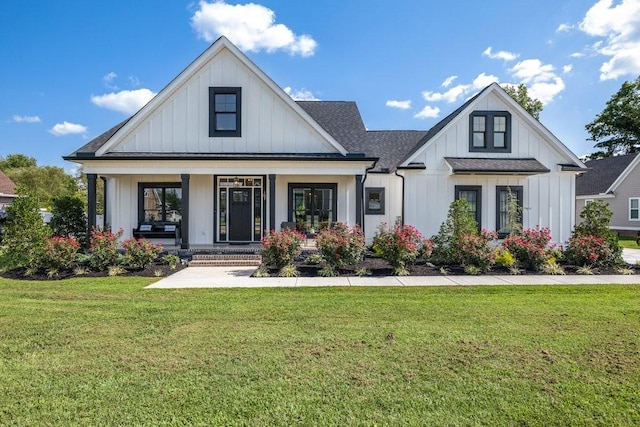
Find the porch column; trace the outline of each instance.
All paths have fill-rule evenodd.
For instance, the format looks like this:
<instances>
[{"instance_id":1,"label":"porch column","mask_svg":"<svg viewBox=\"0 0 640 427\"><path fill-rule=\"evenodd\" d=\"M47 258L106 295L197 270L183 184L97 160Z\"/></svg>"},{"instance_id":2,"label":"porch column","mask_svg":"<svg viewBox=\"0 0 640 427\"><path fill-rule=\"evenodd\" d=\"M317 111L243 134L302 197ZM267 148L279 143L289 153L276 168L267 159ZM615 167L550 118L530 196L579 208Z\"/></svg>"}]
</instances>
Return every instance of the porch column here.
<instances>
[{"instance_id":1,"label":"porch column","mask_svg":"<svg viewBox=\"0 0 640 427\"><path fill-rule=\"evenodd\" d=\"M276 206L276 174L270 174L269 177L269 231L276 230L275 218Z\"/></svg>"},{"instance_id":2,"label":"porch column","mask_svg":"<svg viewBox=\"0 0 640 427\"><path fill-rule=\"evenodd\" d=\"M356 195L356 225L362 227L363 225L362 206L363 208L363 188L362 175L355 175L355 179L356 187L355 191Z\"/></svg>"},{"instance_id":3,"label":"porch column","mask_svg":"<svg viewBox=\"0 0 640 427\"><path fill-rule=\"evenodd\" d=\"M180 234L181 238L181 249L189 249L189 186L190 174L181 174L181 189L182 193L181 206L181 213L182 217Z\"/></svg>"},{"instance_id":4,"label":"porch column","mask_svg":"<svg viewBox=\"0 0 640 427\"><path fill-rule=\"evenodd\" d=\"M92 230L95 228L96 224L97 202L96 197L97 174L87 174L87 237L91 235Z\"/></svg>"},{"instance_id":5,"label":"porch column","mask_svg":"<svg viewBox=\"0 0 640 427\"><path fill-rule=\"evenodd\" d=\"M107 179L104 177L100 177L102 181L103 185L103 228L107 228L108 221L107 220Z\"/></svg>"}]
</instances>

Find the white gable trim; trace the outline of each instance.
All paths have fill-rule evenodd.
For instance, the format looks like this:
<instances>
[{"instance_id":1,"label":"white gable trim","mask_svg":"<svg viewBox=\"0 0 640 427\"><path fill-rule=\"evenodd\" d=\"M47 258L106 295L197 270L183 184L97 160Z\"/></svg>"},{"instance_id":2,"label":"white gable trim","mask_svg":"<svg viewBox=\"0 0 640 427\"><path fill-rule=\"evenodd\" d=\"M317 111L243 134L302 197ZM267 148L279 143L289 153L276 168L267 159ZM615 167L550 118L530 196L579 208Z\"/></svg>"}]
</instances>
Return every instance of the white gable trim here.
<instances>
[{"instance_id":1,"label":"white gable trim","mask_svg":"<svg viewBox=\"0 0 640 427\"><path fill-rule=\"evenodd\" d=\"M101 147L96 152L96 156L100 156L106 153L112 148L124 140L158 108L163 104L195 74L224 49L226 49L255 74L284 102L314 129L327 143L331 147L344 156L349 152L316 122L281 88L243 53L225 37L221 36L206 50L188 66L151 100L144 106Z\"/></svg>"},{"instance_id":2,"label":"white gable trim","mask_svg":"<svg viewBox=\"0 0 640 427\"><path fill-rule=\"evenodd\" d=\"M473 110L480 100L486 97L491 93L494 93L510 106L510 111L517 112L526 123L541 133L550 144L554 148L579 167L587 169L583 162L554 135L512 98L506 92L499 84L494 82L486 88L481 91L482 93L453 119L413 154L403 162L401 166L406 166L418 157L442 134L446 132L462 117L466 117Z\"/></svg>"},{"instance_id":3,"label":"white gable trim","mask_svg":"<svg viewBox=\"0 0 640 427\"><path fill-rule=\"evenodd\" d=\"M638 154L618 177L611 185L607 190L606 193L613 193L622 183L629 175L640 162L640 154Z\"/></svg>"}]
</instances>

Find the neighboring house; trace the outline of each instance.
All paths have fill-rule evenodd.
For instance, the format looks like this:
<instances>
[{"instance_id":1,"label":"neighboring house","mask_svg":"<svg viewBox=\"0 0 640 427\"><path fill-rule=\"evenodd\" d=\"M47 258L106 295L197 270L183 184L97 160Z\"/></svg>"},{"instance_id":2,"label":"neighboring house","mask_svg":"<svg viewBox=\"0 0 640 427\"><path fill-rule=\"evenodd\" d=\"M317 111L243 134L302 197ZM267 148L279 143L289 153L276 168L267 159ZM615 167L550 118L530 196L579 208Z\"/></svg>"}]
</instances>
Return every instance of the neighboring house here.
<instances>
[{"instance_id":1,"label":"neighboring house","mask_svg":"<svg viewBox=\"0 0 640 427\"><path fill-rule=\"evenodd\" d=\"M600 200L608 204L612 212L611 229L617 231L622 235L635 235L640 229L640 165L640 154L630 154L626 155L616 156L585 162L585 165L590 169L576 179L576 213L578 217L586 204L592 201Z\"/></svg>"},{"instance_id":2,"label":"neighboring house","mask_svg":"<svg viewBox=\"0 0 640 427\"><path fill-rule=\"evenodd\" d=\"M488 86L428 131L367 131L355 102L295 101L228 40L222 36L135 115L114 127L64 158L81 164L88 175L88 203L90 227L95 224L96 179L105 180L105 221L115 229L123 227L125 239L142 223L147 231L152 223L179 222L182 248L219 244L259 242L267 231L293 225L310 234L335 221L363 225L369 242L380 224L400 221L417 227L428 238L437 232L454 198L467 198L482 228L505 230L507 190L515 193L523 209L523 227L550 226L555 242L565 242L575 222L575 175L585 167L562 143L495 84Z\"/></svg>"},{"instance_id":3,"label":"neighboring house","mask_svg":"<svg viewBox=\"0 0 640 427\"><path fill-rule=\"evenodd\" d=\"M5 206L11 204L16 197L16 187L9 177L0 170L0 210L4 210Z\"/></svg>"}]
</instances>

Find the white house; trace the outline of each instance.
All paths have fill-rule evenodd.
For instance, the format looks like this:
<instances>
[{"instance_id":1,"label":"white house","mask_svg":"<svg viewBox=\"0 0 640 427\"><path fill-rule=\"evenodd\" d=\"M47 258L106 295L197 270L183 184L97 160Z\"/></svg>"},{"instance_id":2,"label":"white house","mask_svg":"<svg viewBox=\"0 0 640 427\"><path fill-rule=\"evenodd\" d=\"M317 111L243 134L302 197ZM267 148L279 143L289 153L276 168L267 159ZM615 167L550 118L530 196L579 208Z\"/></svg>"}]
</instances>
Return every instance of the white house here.
<instances>
[{"instance_id":1,"label":"white house","mask_svg":"<svg viewBox=\"0 0 640 427\"><path fill-rule=\"evenodd\" d=\"M575 173L585 168L578 158L495 84L490 85L428 131L367 131L354 102L295 101L228 40L222 36L137 113L64 158L81 164L88 177L90 226L95 225L96 181L100 177L105 183L105 222L115 229L124 228L124 239L133 235L178 229L181 248L209 245L258 242L267 231L293 225L307 234L336 221L363 225L369 241L382 221L391 224L398 221L414 225L427 236L435 234L446 217L449 204L458 196L468 199L482 228L503 229L506 190L514 192L523 206L523 227L550 226L555 241L566 241L575 221Z\"/></svg>"}]
</instances>

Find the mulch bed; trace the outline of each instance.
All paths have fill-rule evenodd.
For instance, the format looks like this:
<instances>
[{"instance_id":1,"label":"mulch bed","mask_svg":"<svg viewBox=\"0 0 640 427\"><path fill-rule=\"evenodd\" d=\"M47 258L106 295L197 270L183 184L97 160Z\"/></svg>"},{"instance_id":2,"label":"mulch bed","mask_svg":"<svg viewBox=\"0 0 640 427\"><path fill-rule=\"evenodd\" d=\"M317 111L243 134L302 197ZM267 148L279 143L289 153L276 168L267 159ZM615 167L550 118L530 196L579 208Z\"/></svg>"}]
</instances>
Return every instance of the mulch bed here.
<instances>
[{"instance_id":1,"label":"mulch bed","mask_svg":"<svg viewBox=\"0 0 640 427\"><path fill-rule=\"evenodd\" d=\"M89 271L83 275L76 275L73 270L65 271L61 271L56 275L49 277L46 271L38 271L36 274L26 275L26 268L19 268L3 272L0 276L11 279L24 280L40 280L45 281L66 279L76 277L108 277L108 271L95 272ZM186 265L178 264L175 269L171 269L167 264L161 263L154 263L144 269L131 269L125 268L124 273L117 275L123 277L129 277L133 276L144 277L166 277L186 267Z\"/></svg>"},{"instance_id":2,"label":"mulch bed","mask_svg":"<svg viewBox=\"0 0 640 427\"><path fill-rule=\"evenodd\" d=\"M376 277L393 275L393 270L385 260L379 258L369 257L365 257L364 261L351 268L340 269L339 277L355 276L358 270L365 268L371 273L367 275ZM445 273L441 270L443 266L446 270L446 275L467 275L463 267L458 265L436 266L423 262L418 262L408 268L409 276L441 276ZM313 265L307 264L302 260L297 260L294 264L298 271L300 277L320 277L319 271L325 265ZM510 275L511 271L507 268L494 266L486 275ZM621 274L614 268L599 268L592 271L596 275L614 275ZM559 263L567 275L576 275L579 267L567 264ZM545 273L525 270L521 270L521 275L545 275ZM624 267L631 269L634 274L640 274L640 267L631 265L627 265ZM278 276L278 270L269 268L269 274L274 277Z\"/></svg>"}]
</instances>

